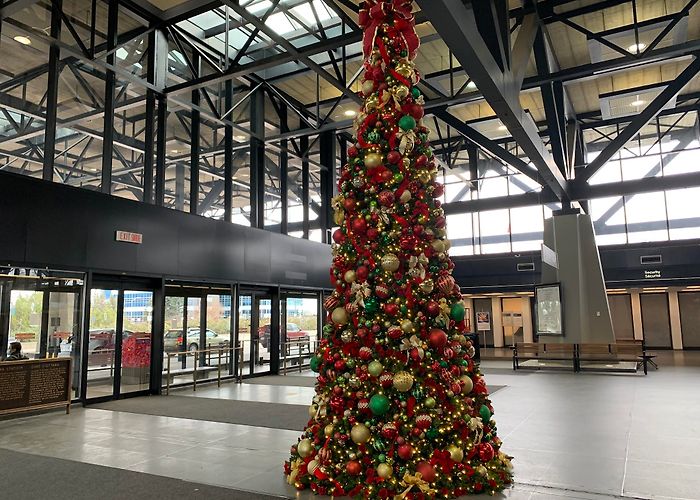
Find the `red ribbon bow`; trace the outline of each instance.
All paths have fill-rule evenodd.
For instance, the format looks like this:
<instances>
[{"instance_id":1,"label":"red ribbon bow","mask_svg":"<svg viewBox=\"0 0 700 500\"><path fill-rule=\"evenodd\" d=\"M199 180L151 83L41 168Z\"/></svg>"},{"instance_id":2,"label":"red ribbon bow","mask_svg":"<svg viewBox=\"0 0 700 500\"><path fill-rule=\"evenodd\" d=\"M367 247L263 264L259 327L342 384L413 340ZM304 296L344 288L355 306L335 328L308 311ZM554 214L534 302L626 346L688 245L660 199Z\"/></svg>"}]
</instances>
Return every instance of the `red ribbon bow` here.
<instances>
[{"instance_id":1,"label":"red ribbon bow","mask_svg":"<svg viewBox=\"0 0 700 500\"><path fill-rule=\"evenodd\" d=\"M448 472L452 467L454 463L451 459L451 454L447 451L442 451L436 450L433 454L433 456L430 461L431 465L440 467L444 473Z\"/></svg>"},{"instance_id":2,"label":"red ribbon bow","mask_svg":"<svg viewBox=\"0 0 700 500\"><path fill-rule=\"evenodd\" d=\"M416 51L420 43L414 28L414 18L411 11L412 3L410 0L380 0L380 1L368 7L362 8L359 13L359 24L364 28L363 47L364 56L368 57L371 53L374 46L378 30L382 23L386 20L390 13L394 14L394 29L399 32L404 39L409 52L412 53Z\"/></svg>"}]
</instances>

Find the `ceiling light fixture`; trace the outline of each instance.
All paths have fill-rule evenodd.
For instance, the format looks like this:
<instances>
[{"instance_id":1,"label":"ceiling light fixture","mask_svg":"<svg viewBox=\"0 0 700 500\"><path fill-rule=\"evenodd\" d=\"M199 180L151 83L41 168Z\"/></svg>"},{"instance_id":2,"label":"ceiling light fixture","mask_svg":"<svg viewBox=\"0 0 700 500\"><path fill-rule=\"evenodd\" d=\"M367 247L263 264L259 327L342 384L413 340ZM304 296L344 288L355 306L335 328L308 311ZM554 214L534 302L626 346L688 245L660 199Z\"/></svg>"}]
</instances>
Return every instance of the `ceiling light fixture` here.
<instances>
[{"instance_id":1,"label":"ceiling light fixture","mask_svg":"<svg viewBox=\"0 0 700 500\"><path fill-rule=\"evenodd\" d=\"M17 42L24 45L31 45L31 39L25 36L18 35L13 38L16 42Z\"/></svg>"},{"instance_id":2,"label":"ceiling light fixture","mask_svg":"<svg viewBox=\"0 0 700 500\"><path fill-rule=\"evenodd\" d=\"M508 128L504 125L500 125L498 128L499 131L506 131L507 129Z\"/></svg>"},{"instance_id":3,"label":"ceiling light fixture","mask_svg":"<svg viewBox=\"0 0 700 500\"><path fill-rule=\"evenodd\" d=\"M235 140L241 142L239 141L243 141L247 138L245 136L241 135L236 135L234 138Z\"/></svg>"},{"instance_id":4,"label":"ceiling light fixture","mask_svg":"<svg viewBox=\"0 0 700 500\"><path fill-rule=\"evenodd\" d=\"M473 81L469 81L466 86L466 88L471 89L476 89L477 87L476 83Z\"/></svg>"},{"instance_id":5,"label":"ceiling light fixture","mask_svg":"<svg viewBox=\"0 0 700 500\"><path fill-rule=\"evenodd\" d=\"M634 54L638 54L646 48L646 44L641 42L637 44L633 44L628 47L628 51Z\"/></svg>"},{"instance_id":6,"label":"ceiling light fixture","mask_svg":"<svg viewBox=\"0 0 700 500\"><path fill-rule=\"evenodd\" d=\"M177 154L180 152L180 151L176 149L174 149L170 151L172 152L170 153Z\"/></svg>"},{"instance_id":7,"label":"ceiling light fixture","mask_svg":"<svg viewBox=\"0 0 700 500\"><path fill-rule=\"evenodd\" d=\"M356 111L352 110L346 110L344 113L344 115L348 117L353 117L357 115Z\"/></svg>"},{"instance_id":8,"label":"ceiling light fixture","mask_svg":"<svg viewBox=\"0 0 700 500\"><path fill-rule=\"evenodd\" d=\"M630 106L635 107L639 107L647 103L646 102L646 101L639 99L636 100L630 103Z\"/></svg>"}]
</instances>

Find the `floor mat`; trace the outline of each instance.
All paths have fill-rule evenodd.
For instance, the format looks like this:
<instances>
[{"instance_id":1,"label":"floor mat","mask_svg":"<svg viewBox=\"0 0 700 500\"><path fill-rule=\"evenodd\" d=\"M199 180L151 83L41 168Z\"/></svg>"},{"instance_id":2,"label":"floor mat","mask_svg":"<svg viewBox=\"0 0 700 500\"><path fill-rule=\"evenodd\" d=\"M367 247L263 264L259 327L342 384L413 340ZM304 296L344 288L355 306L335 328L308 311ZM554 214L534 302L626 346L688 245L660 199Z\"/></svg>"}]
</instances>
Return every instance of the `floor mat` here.
<instances>
[{"instance_id":1,"label":"floor mat","mask_svg":"<svg viewBox=\"0 0 700 500\"><path fill-rule=\"evenodd\" d=\"M307 405L298 405L231 400L181 396L144 396L91 405L88 407L107 410L217 422L302 431L309 417Z\"/></svg>"},{"instance_id":2,"label":"floor mat","mask_svg":"<svg viewBox=\"0 0 700 500\"><path fill-rule=\"evenodd\" d=\"M102 500L121 500L128 498L143 500L181 499L204 500L248 500L253 498L263 500L281 498L258 493L254 493L184 481L160 476L79 462L0 449L0 470L6 471L2 486L2 498L17 500L51 499L56 500L93 500L98 497Z\"/></svg>"}]
</instances>

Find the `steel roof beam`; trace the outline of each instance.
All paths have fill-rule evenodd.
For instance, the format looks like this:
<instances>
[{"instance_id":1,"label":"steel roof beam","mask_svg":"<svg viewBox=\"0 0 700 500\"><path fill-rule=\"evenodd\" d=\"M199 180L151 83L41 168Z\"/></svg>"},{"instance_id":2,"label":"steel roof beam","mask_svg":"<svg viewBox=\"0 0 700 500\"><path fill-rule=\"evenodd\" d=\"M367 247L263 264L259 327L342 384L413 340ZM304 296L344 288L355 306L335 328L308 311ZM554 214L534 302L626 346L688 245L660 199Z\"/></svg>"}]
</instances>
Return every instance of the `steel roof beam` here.
<instances>
[{"instance_id":1,"label":"steel roof beam","mask_svg":"<svg viewBox=\"0 0 700 500\"><path fill-rule=\"evenodd\" d=\"M568 199L567 182L539 136L539 131L531 116L524 111L519 101L520 88L517 84L510 69L502 70L479 33L477 20L471 3L465 5L461 1L451 0L416 0L463 67L469 68L470 75L488 102L524 152L536 167L544 183L562 200Z\"/></svg>"}]
</instances>

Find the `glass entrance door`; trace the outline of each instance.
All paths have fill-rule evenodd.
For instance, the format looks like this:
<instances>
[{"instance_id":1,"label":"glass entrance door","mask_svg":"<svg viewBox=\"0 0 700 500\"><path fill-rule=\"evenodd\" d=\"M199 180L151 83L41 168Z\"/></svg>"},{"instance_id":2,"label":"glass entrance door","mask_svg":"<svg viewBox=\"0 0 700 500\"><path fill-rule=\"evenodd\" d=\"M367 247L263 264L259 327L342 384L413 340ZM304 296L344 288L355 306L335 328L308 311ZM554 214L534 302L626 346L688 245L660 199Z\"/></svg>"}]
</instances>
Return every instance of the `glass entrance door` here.
<instances>
[{"instance_id":1,"label":"glass entrance door","mask_svg":"<svg viewBox=\"0 0 700 500\"><path fill-rule=\"evenodd\" d=\"M252 374L270 372L270 363L271 359L270 355L273 339L278 338L278 333L273 335L272 324L272 298L267 295L255 295L252 320L253 326L251 330L254 334L251 343Z\"/></svg>"},{"instance_id":2,"label":"glass entrance door","mask_svg":"<svg viewBox=\"0 0 700 500\"><path fill-rule=\"evenodd\" d=\"M263 290L242 290L239 295L238 320L238 342L243 354L242 375L252 375L270 372L277 369L278 361L277 349L279 341L279 303L274 303L278 296L273 291Z\"/></svg>"},{"instance_id":3,"label":"glass entrance door","mask_svg":"<svg viewBox=\"0 0 700 500\"><path fill-rule=\"evenodd\" d=\"M93 288L91 292L89 336L87 354L87 376L86 399L117 397L125 394L148 391L150 384L151 351L153 331L153 291L104 288Z\"/></svg>"}]
</instances>

